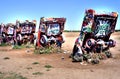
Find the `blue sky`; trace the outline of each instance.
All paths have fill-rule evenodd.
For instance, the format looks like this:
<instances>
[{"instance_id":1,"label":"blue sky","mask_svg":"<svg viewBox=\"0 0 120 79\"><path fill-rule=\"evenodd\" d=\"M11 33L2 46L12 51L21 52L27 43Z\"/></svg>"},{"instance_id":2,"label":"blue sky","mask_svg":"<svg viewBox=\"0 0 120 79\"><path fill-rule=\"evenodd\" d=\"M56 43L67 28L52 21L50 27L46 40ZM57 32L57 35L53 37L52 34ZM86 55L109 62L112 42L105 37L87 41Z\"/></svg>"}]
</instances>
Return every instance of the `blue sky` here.
<instances>
[{"instance_id":1,"label":"blue sky","mask_svg":"<svg viewBox=\"0 0 120 79\"><path fill-rule=\"evenodd\" d=\"M67 18L66 24L65 25L65 29L68 30L80 30L80 28L82 24L85 9L87 9L91 8L97 11L97 12L102 11L110 12L114 11L119 13L120 15L120 0L0 0L0 22L7 23L13 22L13 24L16 20L17 19L21 21L23 21L27 19L30 20L36 19L37 21L37 27L39 24L40 17L63 17ZM120 29L120 19L118 16L118 19L116 29Z\"/></svg>"}]
</instances>

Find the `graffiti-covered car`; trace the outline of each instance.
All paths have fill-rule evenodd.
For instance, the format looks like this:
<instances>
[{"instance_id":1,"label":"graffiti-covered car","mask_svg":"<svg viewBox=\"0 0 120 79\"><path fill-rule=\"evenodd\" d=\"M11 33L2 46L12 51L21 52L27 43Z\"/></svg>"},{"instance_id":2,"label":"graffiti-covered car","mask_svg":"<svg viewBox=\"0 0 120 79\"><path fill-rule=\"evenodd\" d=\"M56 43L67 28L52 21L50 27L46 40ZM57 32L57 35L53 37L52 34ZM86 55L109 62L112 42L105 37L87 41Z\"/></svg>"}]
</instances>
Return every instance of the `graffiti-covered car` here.
<instances>
[{"instance_id":1,"label":"graffiti-covered car","mask_svg":"<svg viewBox=\"0 0 120 79\"><path fill-rule=\"evenodd\" d=\"M89 9L85 11L85 14L83 22L80 33L79 37L76 39L72 54L73 60L78 61L82 59L80 58L84 58L84 55L87 54L92 55L90 54L97 53L104 53L108 56L106 57L111 57L112 55L109 50L110 48L115 46L116 44L116 42L112 39L110 39L111 34L115 31L115 28L118 16L117 12L101 13L100 14L95 12L93 9Z\"/></svg>"},{"instance_id":2,"label":"graffiti-covered car","mask_svg":"<svg viewBox=\"0 0 120 79\"><path fill-rule=\"evenodd\" d=\"M62 44L64 41L62 34L64 29L65 21L66 23L66 18L46 18L42 17L40 20L39 28L37 41L36 46L40 47L38 46L44 46L42 47L49 45L55 44L60 47L62 46Z\"/></svg>"},{"instance_id":3,"label":"graffiti-covered car","mask_svg":"<svg viewBox=\"0 0 120 79\"><path fill-rule=\"evenodd\" d=\"M28 43L29 41L32 45L34 42L35 36L34 32L35 34L36 24L36 20L34 20L31 22L30 23L27 19L25 22L16 21L16 38L19 45Z\"/></svg>"},{"instance_id":4,"label":"graffiti-covered car","mask_svg":"<svg viewBox=\"0 0 120 79\"><path fill-rule=\"evenodd\" d=\"M7 23L9 24L6 24L6 31L7 29L6 34L7 38L7 42L14 43L15 33L16 28L15 30L15 24L11 23Z\"/></svg>"},{"instance_id":5,"label":"graffiti-covered car","mask_svg":"<svg viewBox=\"0 0 120 79\"><path fill-rule=\"evenodd\" d=\"M5 38L6 30L5 26L2 22L0 25L0 45L3 41L3 38Z\"/></svg>"},{"instance_id":6,"label":"graffiti-covered car","mask_svg":"<svg viewBox=\"0 0 120 79\"><path fill-rule=\"evenodd\" d=\"M10 43L14 42L14 36L15 28L15 24L11 23L6 23L8 24L1 24L0 27L0 32L1 42L4 43L10 44Z\"/></svg>"}]
</instances>

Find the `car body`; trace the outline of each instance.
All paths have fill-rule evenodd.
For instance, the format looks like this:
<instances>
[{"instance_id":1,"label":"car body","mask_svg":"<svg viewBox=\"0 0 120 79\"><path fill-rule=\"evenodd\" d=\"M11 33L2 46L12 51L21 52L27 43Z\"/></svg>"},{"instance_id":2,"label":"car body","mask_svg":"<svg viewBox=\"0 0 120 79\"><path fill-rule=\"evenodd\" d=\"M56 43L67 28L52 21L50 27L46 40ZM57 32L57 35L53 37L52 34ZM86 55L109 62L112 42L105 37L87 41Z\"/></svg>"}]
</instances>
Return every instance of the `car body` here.
<instances>
[{"instance_id":1,"label":"car body","mask_svg":"<svg viewBox=\"0 0 120 79\"><path fill-rule=\"evenodd\" d=\"M8 24L1 24L0 27L1 32L0 30L1 34L0 32L1 40L4 44L5 43L9 43L10 44L13 40L14 42L14 36L15 28L15 24L11 23L6 23Z\"/></svg>"},{"instance_id":2,"label":"car body","mask_svg":"<svg viewBox=\"0 0 120 79\"><path fill-rule=\"evenodd\" d=\"M62 32L63 34L64 27L66 20L66 18L46 18L42 17L40 20L39 28L38 32L38 36L36 46L41 47L39 46L43 46L43 47L48 45L49 43L49 45L57 43L59 43L60 48L63 41Z\"/></svg>"},{"instance_id":3,"label":"car body","mask_svg":"<svg viewBox=\"0 0 120 79\"><path fill-rule=\"evenodd\" d=\"M31 22L27 20L24 22L16 21L16 39L19 44L19 45L28 43L29 42L32 44L34 44L35 35L36 25L36 20L31 21Z\"/></svg>"},{"instance_id":4,"label":"car body","mask_svg":"<svg viewBox=\"0 0 120 79\"><path fill-rule=\"evenodd\" d=\"M74 56L78 53L80 53L77 51L81 50L82 54L81 52L82 55L81 56L87 53L87 54L96 53L108 52L110 53L108 57L112 56L111 55L110 50L109 52L109 48L113 47L117 44L116 43L114 40L110 39L111 34L115 31L115 28L118 16L117 12L101 13L100 14L95 12L95 10L91 9L89 9L85 11L85 15L83 21L83 22L80 33L79 37L76 39L75 44L73 50L73 59L74 61Z\"/></svg>"}]
</instances>

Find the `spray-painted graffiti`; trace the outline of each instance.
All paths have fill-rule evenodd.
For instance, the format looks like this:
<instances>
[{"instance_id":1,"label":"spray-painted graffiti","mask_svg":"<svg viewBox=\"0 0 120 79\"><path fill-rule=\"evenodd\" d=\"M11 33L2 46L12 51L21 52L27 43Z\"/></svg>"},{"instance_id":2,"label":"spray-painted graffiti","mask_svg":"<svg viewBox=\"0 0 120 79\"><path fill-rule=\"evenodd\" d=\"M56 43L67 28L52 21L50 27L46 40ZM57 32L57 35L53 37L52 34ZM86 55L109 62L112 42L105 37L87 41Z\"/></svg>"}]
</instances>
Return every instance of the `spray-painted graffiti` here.
<instances>
[{"instance_id":1,"label":"spray-painted graffiti","mask_svg":"<svg viewBox=\"0 0 120 79\"><path fill-rule=\"evenodd\" d=\"M47 35L57 35L60 31L60 25L58 24L49 24L48 26Z\"/></svg>"},{"instance_id":2,"label":"spray-painted graffiti","mask_svg":"<svg viewBox=\"0 0 120 79\"><path fill-rule=\"evenodd\" d=\"M110 24L109 20L104 21L106 20L98 20L97 27L95 31L96 36L102 35L106 35L109 31Z\"/></svg>"}]
</instances>

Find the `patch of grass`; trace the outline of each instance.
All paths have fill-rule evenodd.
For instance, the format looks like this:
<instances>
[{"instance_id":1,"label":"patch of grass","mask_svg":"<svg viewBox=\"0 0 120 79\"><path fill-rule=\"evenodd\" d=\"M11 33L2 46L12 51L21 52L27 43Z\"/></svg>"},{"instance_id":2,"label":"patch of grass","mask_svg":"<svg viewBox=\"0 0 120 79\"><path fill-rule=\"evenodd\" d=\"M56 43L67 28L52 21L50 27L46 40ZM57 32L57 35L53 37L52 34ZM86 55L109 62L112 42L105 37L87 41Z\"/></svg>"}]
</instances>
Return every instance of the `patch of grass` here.
<instances>
[{"instance_id":1,"label":"patch of grass","mask_svg":"<svg viewBox=\"0 0 120 79\"><path fill-rule=\"evenodd\" d=\"M44 73L40 72L35 72L31 74L35 75L42 75Z\"/></svg>"},{"instance_id":2,"label":"patch of grass","mask_svg":"<svg viewBox=\"0 0 120 79\"><path fill-rule=\"evenodd\" d=\"M46 65L43 67L47 68L46 71L50 71L50 68L54 68L50 65Z\"/></svg>"},{"instance_id":3,"label":"patch of grass","mask_svg":"<svg viewBox=\"0 0 120 79\"><path fill-rule=\"evenodd\" d=\"M18 46L20 45L16 45L12 48L15 49L21 49L26 47L24 45Z\"/></svg>"},{"instance_id":4,"label":"patch of grass","mask_svg":"<svg viewBox=\"0 0 120 79\"><path fill-rule=\"evenodd\" d=\"M46 65L43 67L48 68L54 68L50 65Z\"/></svg>"},{"instance_id":5,"label":"patch of grass","mask_svg":"<svg viewBox=\"0 0 120 79\"><path fill-rule=\"evenodd\" d=\"M34 44L29 44L24 47L28 48L34 48Z\"/></svg>"},{"instance_id":6,"label":"patch of grass","mask_svg":"<svg viewBox=\"0 0 120 79\"><path fill-rule=\"evenodd\" d=\"M5 57L2 59L6 60L11 59L9 57Z\"/></svg>"},{"instance_id":7,"label":"patch of grass","mask_svg":"<svg viewBox=\"0 0 120 79\"><path fill-rule=\"evenodd\" d=\"M4 75L4 73L0 71L0 79L3 79Z\"/></svg>"},{"instance_id":8,"label":"patch of grass","mask_svg":"<svg viewBox=\"0 0 120 79\"><path fill-rule=\"evenodd\" d=\"M26 48L30 48L30 46L26 46Z\"/></svg>"},{"instance_id":9,"label":"patch of grass","mask_svg":"<svg viewBox=\"0 0 120 79\"><path fill-rule=\"evenodd\" d=\"M34 50L34 53L37 54L49 54L53 52L51 50L53 49L50 47L41 47L38 49Z\"/></svg>"},{"instance_id":10,"label":"patch of grass","mask_svg":"<svg viewBox=\"0 0 120 79\"><path fill-rule=\"evenodd\" d=\"M0 75L0 79L27 79L27 78L22 76L22 75L14 73L2 73L4 74Z\"/></svg>"},{"instance_id":11,"label":"patch of grass","mask_svg":"<svg viewBox=\"0 0 120 79\"><path fill-rule=\"evenodd\" d=\"M39 62L34 62L31 64L35 64L33 65L39 64Z\"/></svg>"},{"instance_id":12,"label":"patch of grass","mask_svg":"<svg viewBox=\"0 0 120 79\"><path fill-rule=\"evenodd\" d=\"M5 43L1 43L0 46L7 46L7 44Z\"/></svg>"},{"instance_id":13,"label":"patch of grass","mask_svg":"<svg viewBox=\"0 0 120 79\"><path fill-rule=\"evenodd\" d=\"M41 47L34 50L34 53L37 54L44 54L57 53L62 53L64 51L58 47L57 47L53 45L50 46L42 47Z\"/></svg>"},{"instance_id":14,"label":"patch of grass","mask_svg":"<svg viewBox=\"0 0 120 79\"><path fill-rule=\"evenodd\" d=\"M3 79L27 79L27 78L17 74L13 75L12 75L5 78Z\"/></svg>"}]
</instances>

